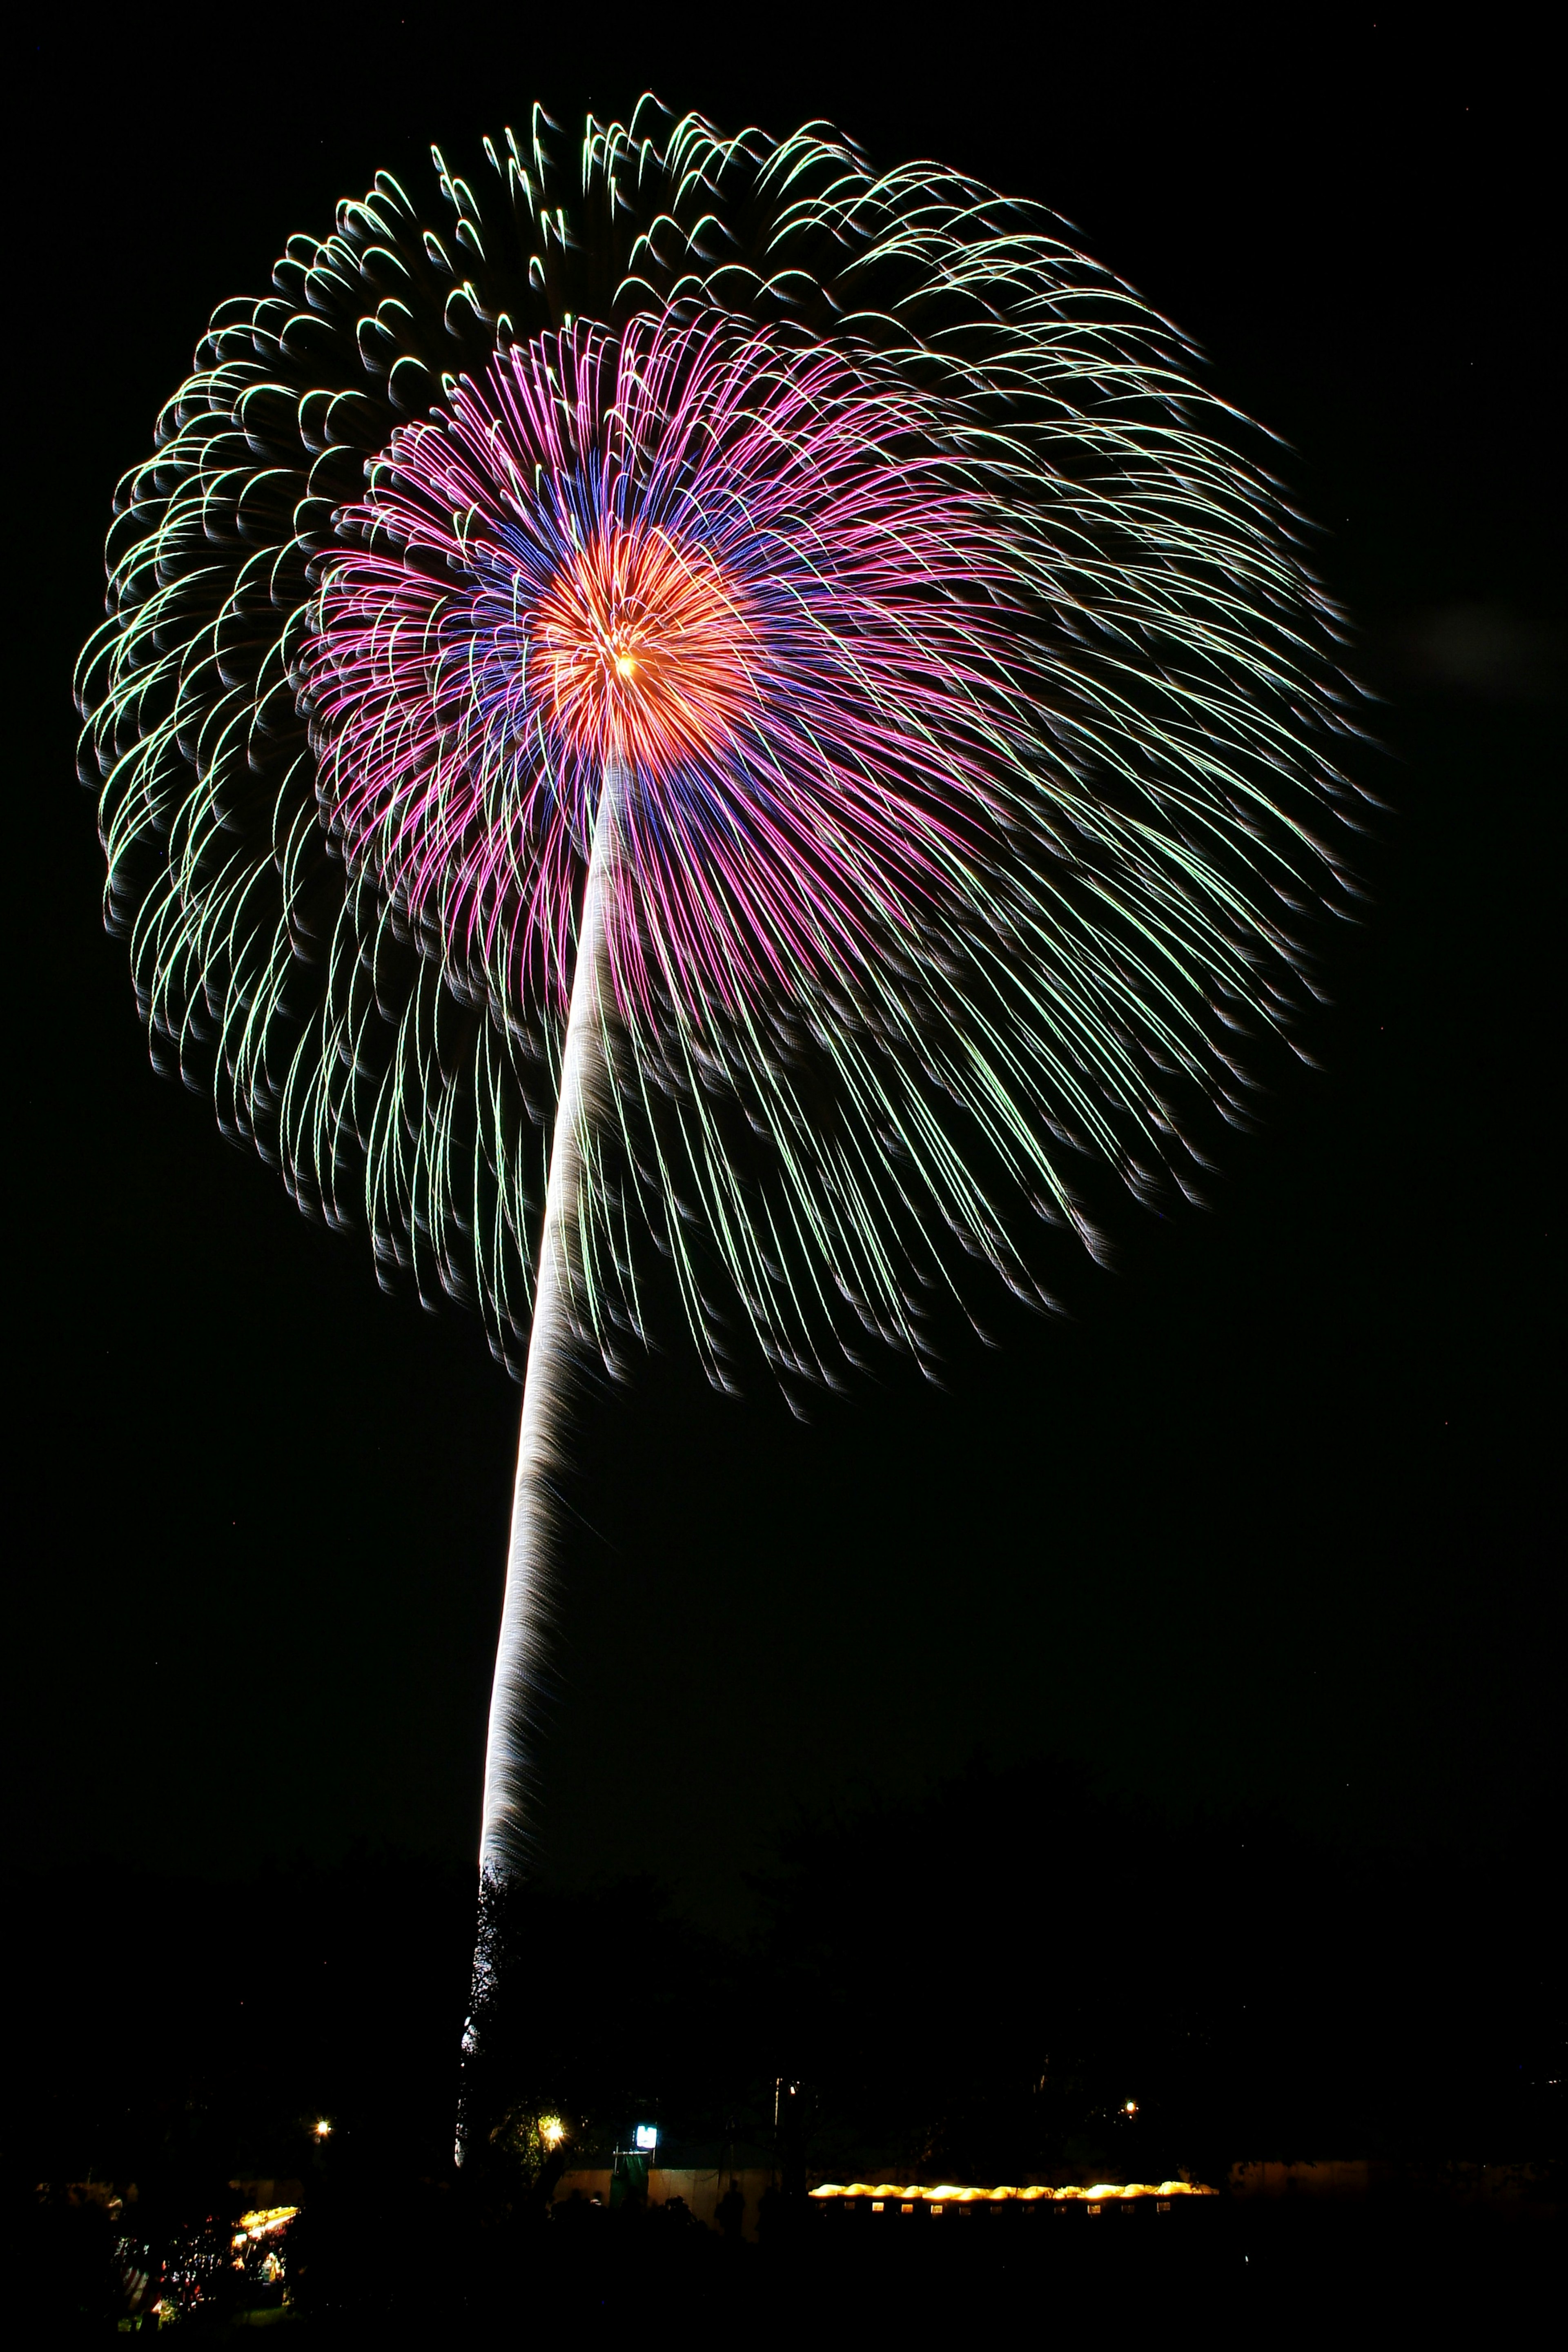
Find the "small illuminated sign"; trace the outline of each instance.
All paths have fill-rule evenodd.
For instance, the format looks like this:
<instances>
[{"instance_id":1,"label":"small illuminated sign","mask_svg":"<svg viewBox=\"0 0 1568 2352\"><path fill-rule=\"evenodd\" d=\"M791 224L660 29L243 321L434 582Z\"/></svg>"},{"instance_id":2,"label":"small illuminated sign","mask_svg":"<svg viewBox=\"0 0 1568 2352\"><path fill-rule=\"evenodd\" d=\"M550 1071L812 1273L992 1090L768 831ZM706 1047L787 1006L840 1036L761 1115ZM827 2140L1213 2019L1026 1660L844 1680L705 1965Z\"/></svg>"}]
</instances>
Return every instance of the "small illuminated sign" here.
<instances>
[{"instance_id":1,"label":"small illuminated sign","mask_svg":"<svg viewBox=\"0 0 1568 2352\"><path fill-rule=\"evenodd\" d=\"M657 2150L658 2137L658 2126L650 2124L638 2124L634 2128L633 2139L635 2149L639 2153L651 2154Z\"/></svg>"}]
</instances>

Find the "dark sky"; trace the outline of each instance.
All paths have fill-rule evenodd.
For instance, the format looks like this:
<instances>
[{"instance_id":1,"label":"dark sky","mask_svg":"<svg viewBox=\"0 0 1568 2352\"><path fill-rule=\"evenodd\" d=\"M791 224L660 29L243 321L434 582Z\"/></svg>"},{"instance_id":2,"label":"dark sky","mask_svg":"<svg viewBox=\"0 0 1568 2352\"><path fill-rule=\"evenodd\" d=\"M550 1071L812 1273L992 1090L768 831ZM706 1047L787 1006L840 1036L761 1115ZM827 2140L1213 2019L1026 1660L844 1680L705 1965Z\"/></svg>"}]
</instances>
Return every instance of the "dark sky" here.
<instances>
[{"instance_id":1,"label":"dark sky","mask_svg":"<svg viewBox=\"0 0 1568 2352\"><path fill-rule=\"evenodd\" d=\"M718 1402L678 1357L582 1416L578 1531L563 1562L542 1837L550 1873L656 1870L716 1906L796 1811L921 1788L984 1748L1002 1761L1063 1754L1155 1804L1272 1807L1338 1842L1483 1843L1549 1797L1558 1744L1558 1577L1547 1547L1557 1224L1546 1181L1559 870L1546 842L1561 798L1560 384L1551 373L1542 60L1504 10L1439 46L1436 21L1312 10L1268 26L1167 11L1157 37L1105 12L958 10L795 13L775 53L746 12L552 19L414 6L289 11L121 12L112 37L63 27L14 47L25 120L9 150L13 650L12 1288L15 1309L6 1853L28 1865L100 1854L148 1870L245 1871L267 1855L338 1856L356 1839L454 1859L472 1853L518 1402L472 1323L378 1293L367 1249L307 1229L272 1176L219 1141L209 1109L150 1075L121 947L102 938L92 804L74 783L70 662L99 611L107 505L220 297L261 287L282 240L437 137L455 158L541 96L557 116L624 110L645 84L728 125L834 117L882 163L931 152L1065 214L1088 247L1202 340L1224 390L1288 436L1328 579L1356 615L1388 751L1373 778L1396 807L1367 860L1374 906L1316 1041L1325 1071L1283 1088L1205 1216L1125 1225L1122 1270L1078 1284L1070 1325L1004 1320L999 1349L955 1360L950 1395L873 1385L801 1428L774 1402Z\"/></svg>"}]
</instances>

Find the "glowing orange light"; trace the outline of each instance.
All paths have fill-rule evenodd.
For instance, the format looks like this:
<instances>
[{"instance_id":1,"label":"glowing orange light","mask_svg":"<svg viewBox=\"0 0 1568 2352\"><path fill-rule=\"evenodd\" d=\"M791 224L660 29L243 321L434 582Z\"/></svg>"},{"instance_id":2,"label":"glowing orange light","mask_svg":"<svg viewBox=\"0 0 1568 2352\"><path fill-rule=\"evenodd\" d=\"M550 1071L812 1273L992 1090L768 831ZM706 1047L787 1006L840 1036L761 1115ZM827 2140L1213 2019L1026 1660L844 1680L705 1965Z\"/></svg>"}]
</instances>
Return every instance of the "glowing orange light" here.
<instances>
[{"instance_id":1,"label":"glowing orange light","mask_svg":"<svg viewBox=\"0 0 1568 2352\"><path fill-rule=\"evenodd\" d=\"M1217 2194L1210 2186L1184 2180L1167 2180L1161 2183L1097 2184L1088 2187L1002 2186L987 2188L943 2183L935 2186L857 2183L824 2183L808 2192L815 2200L867 2199L879 2211L888 2200L940 2201L958 2204L1047 2201L1065 2202L1113 2200L1125 2202L1152 2197L1165 2202L1173 2198L1208 2198Z\"/></svg>"},{"instance_id":2,"label":"glowing orange light","mask_svg":"<svg viewBox=\"0 0 1568 2352\"><path fill-rule=\"evenodd\" d=\"M679 541L664 530L615 526L599 530L563 567L540 599L530 620L542 698L555 724L580 754L594 761L616 757L655 771L721 751L752 708L756 633L744 593L708 550Z\"/></svg>"},{"instance_id":3,"label":"glowing orange light","mask_svg":"<svg viewBox=\"0 0 1568 2352\"><path fill-rule=\"evenodd\" d=\"M238 2220L233 2243L236 2248L243 2247L247 2242L284 2228L297 2214L300 2210L297 2206L277 2206L269 2208L258 2209L242 2213Z\"/></svg>"}]
</instances>

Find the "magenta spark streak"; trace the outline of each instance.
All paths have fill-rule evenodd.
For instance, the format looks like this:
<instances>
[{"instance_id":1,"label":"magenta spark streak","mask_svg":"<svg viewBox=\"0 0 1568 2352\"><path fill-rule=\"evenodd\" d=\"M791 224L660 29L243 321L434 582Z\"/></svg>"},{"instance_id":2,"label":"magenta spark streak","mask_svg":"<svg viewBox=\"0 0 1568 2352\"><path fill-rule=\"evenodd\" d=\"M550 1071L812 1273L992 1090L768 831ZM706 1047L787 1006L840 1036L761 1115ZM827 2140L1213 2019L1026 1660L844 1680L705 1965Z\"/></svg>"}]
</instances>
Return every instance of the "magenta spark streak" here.
<instances>
[{"instance_id":1,"label":"magenta spark streak","mask_svg":"<svg viewBox=\"0 0 1568 2352\"><path fill-rule=\"evenodd\" d=\"M694 1013L867 962L890 940L923 929L991 829L998 772L1016 748L1012 710L1029 643L996 507L975 492L917 393L870 361L711 318L635 321L618 339L586 324L501 352L481 383L461 381L445 415L396 431L341 530L360 544L332 560L305 660L326 811L354 871L366 866L415 922L434 920L455 964L485 969L519 1010L542 987L565 1003L575 901L607 755L624 774L622 887L607 921L609 964L617 1002L647 1011L658 988Z\"/></svg>"}]
</instances>

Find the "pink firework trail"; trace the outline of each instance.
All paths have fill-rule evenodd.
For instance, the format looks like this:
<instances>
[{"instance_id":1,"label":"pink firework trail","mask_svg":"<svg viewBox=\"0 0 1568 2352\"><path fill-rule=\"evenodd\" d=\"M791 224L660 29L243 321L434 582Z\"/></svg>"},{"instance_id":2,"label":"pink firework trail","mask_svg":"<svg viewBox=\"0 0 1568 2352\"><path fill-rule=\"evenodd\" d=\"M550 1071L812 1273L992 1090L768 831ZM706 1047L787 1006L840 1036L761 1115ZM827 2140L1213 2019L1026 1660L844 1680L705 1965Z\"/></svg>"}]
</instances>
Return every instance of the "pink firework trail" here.
<instances>
[{"instance_id":1,"label":"pink firework trail","mask_svg":"<svg viewBox=\"0 0 1568 2352\"><path fill-rule=\"evenodd\" d=\"M646 1021L665 994L699 1023L757 992L795 992L927 930L995 811L997 753L1016 729L1009 705L1034 687L1019 582L1002 556L994 510L933 443L938 423L906 385L842 355L710 319L636 323L617 341L587 325L500 354L482 385L461 383L445 417L395 434L365 500L339 523L365 548L329 572L307 670L322 744L321 789L352 868L367 868L414 923L436 922L452 962L493 971L504 993L568 992L581 883L606 770L619 772L620 880L607 935L617 1008Z\"/></svg>"}]
</instances>

